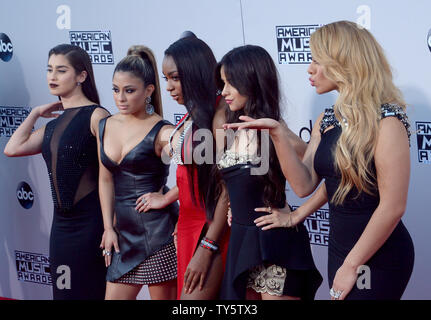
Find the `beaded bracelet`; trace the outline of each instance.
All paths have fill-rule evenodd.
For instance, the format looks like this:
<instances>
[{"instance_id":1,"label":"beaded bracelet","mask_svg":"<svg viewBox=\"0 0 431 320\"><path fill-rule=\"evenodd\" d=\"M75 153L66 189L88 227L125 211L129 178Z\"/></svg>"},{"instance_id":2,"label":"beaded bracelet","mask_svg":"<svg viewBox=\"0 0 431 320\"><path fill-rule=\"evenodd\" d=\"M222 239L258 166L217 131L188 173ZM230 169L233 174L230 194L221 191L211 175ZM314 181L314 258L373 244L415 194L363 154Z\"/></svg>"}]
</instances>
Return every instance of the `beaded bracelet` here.
<instances>
[{"instance_id":1,"label":"beaded bracelet","mask_svg":"<svg viewBox=\"0 0 431 320\"><path fill-rule=\"evenodd\" d=\"M215 252L218 251L219 247L216 243L216 242L205 237L201 240L200 245L200 246L206 249L208 249Z\"/></svg>"}]
</instances>

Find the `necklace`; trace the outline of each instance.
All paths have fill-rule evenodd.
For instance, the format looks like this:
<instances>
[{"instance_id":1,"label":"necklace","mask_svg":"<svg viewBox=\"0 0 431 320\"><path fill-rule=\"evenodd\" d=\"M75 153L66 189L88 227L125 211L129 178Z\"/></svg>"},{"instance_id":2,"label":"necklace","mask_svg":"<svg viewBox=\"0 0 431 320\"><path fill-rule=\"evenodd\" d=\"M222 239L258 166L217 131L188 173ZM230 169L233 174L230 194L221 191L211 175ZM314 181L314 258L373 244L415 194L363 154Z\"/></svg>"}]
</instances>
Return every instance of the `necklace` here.
<instances>
[{"instance_id":1,"label":"necklace","mask_svg":"<svg viewBox=\"0 0 431 320\"><path fill-rule=\"evenodd\" d=\"M175 129L174 129L170 135L169 140L170 155L171 157L177 165L179 164L183 165L184 164L182 160L181 151L184 139L191 127L193 122L191 120L188 124L184 129L179 138L175 150L172 145L172 140L174 135L184 124L187 120L189 117L188 113L178 124Z\"/></svg>"}]
</instances>

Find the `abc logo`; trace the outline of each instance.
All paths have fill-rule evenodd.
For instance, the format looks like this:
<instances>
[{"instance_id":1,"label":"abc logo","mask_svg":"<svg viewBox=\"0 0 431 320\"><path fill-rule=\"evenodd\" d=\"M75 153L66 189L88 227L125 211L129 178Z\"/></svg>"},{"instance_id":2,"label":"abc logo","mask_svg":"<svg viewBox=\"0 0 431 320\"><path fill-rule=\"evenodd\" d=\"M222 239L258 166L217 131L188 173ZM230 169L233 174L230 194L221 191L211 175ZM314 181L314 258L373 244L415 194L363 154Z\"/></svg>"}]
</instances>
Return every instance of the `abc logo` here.
<instances>
[{"instance_id":1,"label":"abc logo","mask_svg":"<svg viewBox=\"0 0 431 320\"><path fill-rule=\"evenodd\" d=\"M17 190L16 191L17 198L22 207L26 209L30 209L32 207L34 200L34 195L31 188L30 187L26 182L21 182L18 186Z\"/></svg>"},{"instance_id":2,"label":"abc logo","mask_svg":"<svg viewBox=\"0 0 431 320\"><path fill-rule=\"evenodd\" d=\"M430 52L431 50L431 28L428 33L427 41Z\"/></svg>"},{"instance_id":3,"label":"abc logo","mask_svg":"<svg viewBox=\"0 0 431 320\"><path fill-rule=\"evenodd\" d=\"M6 62L10 60L12 58L13 52L13 47L11 42L9 38L6 34L2 33L0 33L0 59Z\"/></svg>"}]
</instances>

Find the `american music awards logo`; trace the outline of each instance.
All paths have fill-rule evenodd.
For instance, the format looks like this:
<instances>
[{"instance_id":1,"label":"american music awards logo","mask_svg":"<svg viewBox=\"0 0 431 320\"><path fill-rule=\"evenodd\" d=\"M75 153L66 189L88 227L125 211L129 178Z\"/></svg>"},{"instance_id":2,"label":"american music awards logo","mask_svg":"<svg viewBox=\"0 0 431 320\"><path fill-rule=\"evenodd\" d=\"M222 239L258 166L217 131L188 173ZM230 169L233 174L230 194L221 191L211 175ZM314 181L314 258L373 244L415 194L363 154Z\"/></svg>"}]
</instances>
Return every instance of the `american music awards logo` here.
<instances>
[{"instance_id":1,"label":"american music awards logo","mask_svg":"<svg viewBox=\"0 0 431 320\"><path fill-rule=\"evenodd\" d=\"M0 137L11 137L14 132L30 113L32 108L28 107L20 107L0 106Z\"/></svg>"},{"instance_id":2,"label":"american music awards logo","mask_svg":"<svg viewBox=\"0 0 431 320\"><path fill-rule=\"evenodd\" d=\"M50 272L50 264L48 255L15 250L15 257L16 263L17 277L19 281L28 282L47 285L52 285L52 280Z\"/></svg>"},{"instance_id":3,"label":"american music awards logo","mask_svg":"<svg viewBox=\"0 0 431 320\"><path fill-rule=\"evenodd\" d=\"M418 155L418 159L419 163L431 164L431 122L416 122L416 133L417 141Z\"/></svg>"},{"instance_id":4,"label":"american music awards logo","mask_svg":"<svg viewBox=\"0 0 431 320\"><path fill-rule=\"evenodd\" d=\"M112 46L111 31L69 31L70 42L72 45L76 45L82 48L88 53L93 64L114 64L113 50Z\"/></svg>"},{"instance_id":5,"label":"american music awards logo","mask_svg":"<svg viewBox=\"0 0 431 320\"><path fill-rule=\"evenodd\" d=\"M312 59L309 43L311 34L321 26L317 24L310 25L296 25L276 26L276 33L278 53L278 60L279 64L307 64L311 63Z\"/></svg>"},{"instance_id":6,"label":"american music awards logo","mask_svg":"<svg viewBox=\"0 0 431 320\"><path fill-rule=\"evenodd\" d=\"M310 244L324 246L328 246L329 234L330 227L329 226L329 209L319 209L311 215L304 221L304 225L308 231ZM299 206L292 206L295 211Z\"/></svg>"}]
</instances>

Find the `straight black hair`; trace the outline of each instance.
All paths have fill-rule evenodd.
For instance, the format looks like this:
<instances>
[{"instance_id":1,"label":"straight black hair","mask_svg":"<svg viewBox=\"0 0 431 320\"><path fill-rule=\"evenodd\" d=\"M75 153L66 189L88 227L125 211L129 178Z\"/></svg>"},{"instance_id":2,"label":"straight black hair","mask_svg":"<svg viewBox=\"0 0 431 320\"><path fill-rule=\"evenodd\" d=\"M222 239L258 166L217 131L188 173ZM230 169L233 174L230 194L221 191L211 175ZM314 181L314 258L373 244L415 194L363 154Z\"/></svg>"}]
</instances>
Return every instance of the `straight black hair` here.
<instances>
[{"instance_id":1,"label":"straight black hair","mask_svg":"<svg viewBox=\"0 0 431 320\"><path fill-rule=\"evenodd\" d=\"M215 112L216 104L216 94L217 88L214 74L217 62L212 51L206 43L200 39L192 35L182 38L171 44L165 52L165 56L170 56L175 62L180 80L184 102L186 108L193 121L193 132L197 129L206 129L212 131L212 123ZM195 195L193 183L190 189L193 201L197 200L205 207L208 220L212 220L219 193L219 186L212 177L216 171L214 168L215 164L210 164L205 163L196 165L200 195L199 200ZM189 177L193 182L193 168L188 169ZM212 159L215 159L215 143L213 143L212 155Z\"/></svg>"},{"instance_id":2,"label":"straight black hair","mask_svg":"<svg viewBox=\"0 0 431 320\"><path fill-rule=\"evenodd\" d=\"M86 71L87 75L85 81L81 84L83 93L89 100L99 105L100 105L100 101L98 93L96 86L91 60L87 52L83 49L78 46L73 45L69 44L60 44L53 48L49 51L48 58L52 55L64 55L65 57L72 66L77 74L81 73L82 71Z\"/></svg>"}]
</instances>

